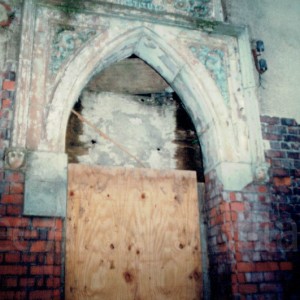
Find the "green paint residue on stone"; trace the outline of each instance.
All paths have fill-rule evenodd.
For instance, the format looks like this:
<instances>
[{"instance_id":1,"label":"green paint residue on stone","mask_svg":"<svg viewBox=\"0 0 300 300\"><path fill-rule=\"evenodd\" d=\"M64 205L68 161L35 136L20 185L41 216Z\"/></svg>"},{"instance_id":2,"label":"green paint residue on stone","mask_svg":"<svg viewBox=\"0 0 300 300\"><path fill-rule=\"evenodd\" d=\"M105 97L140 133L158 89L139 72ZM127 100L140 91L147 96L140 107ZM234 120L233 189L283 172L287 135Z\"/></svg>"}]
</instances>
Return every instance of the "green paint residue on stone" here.
<instances>
[{"instance_id":1,"label":"green paint residue on stone","mask_svg":"<svg viewBox=\"0 0 300 300\"><path fill-rule=\"evenodd\" d=\"M132 7L139 9L146 9L159 12L171 12L184 13L190 16L199 18L208 17L211 15L212 7L211 0L174 0L170 1L160 0L111 0L107 2L114 2L121 5Z\"/></svg>"},{"instance_id":2,"label":"green paint residue on stone","mask_svg":"<svg viewBox=\"0 0 300 300\"><path fill-rule=\"evenodd\" d=\"M178 10L180 10L188 12L190 16L197 17L207 17L210 13L211 10L210 5L210 0L191 0L189 1L185 0L174 0L174 7Z\"/></svg>"},{"instance_id":3,"label":"green paint residue on stone","mask_svg":"<svg viewBox=\"0 0 300 300\"><path fill-rule=\"evenodd\" d=\"M69 16L73 14L73 13L77 13L81 11L83 9L84 5L84 0L62 0L60 5L58 6L59 10L63 12L66 16Z\"/></svg>"},{"instance_id":4,"label":"green paint residue on stone","mask_svg":"<svg viewBox=\"0 0 300 300\"><path fill-rule=\"evenodd\" d=\"M165 11L165 9L164 5L157 4L152 0L116 0L116 3L122 5L132 7L139 9L146 9L160 12Z\"/></svg>"},{"instance_id":5,"label":"green paint residue on stone","mask_svg":"<svg viewBox=\"0 0 300 300\"><path fill-rule=\"evenodd\" d=\"M51 65L50 67L52 74L55 74L66 60L75 52L75 50L82 46L86 42L96 34L96 31L92 29L86 29L79 32L76 32L75 28L70 26L64 26L57 29L54 37L52 46Z\"/></svg>"},{"instance_id":6,"label":"green paint residue on stone","mask_svg":"<svg viewBox=\"0 0 300 300\"><path fill-rule=\"evenodd\" d=\"M199 29L209 32L210 32L214 31L216 27L219 23L220 22L214 21L213 21L205 19L195 19L193 22L198 30Z\"/></svg>"},{"instance_id":7,"label":"green paint residue on stone","mask_svg":"<svg viewBox=\"0 0 300 300\"><path fill-rule=\"evenodd\" d=\"M227 105L229 102L229 94L228 89L227 74L225 65L224 60L224 52L219 49L211 49L205 46L199 47L193 45L189 47L192 52L204 65L209 72L212 77L215 81Z\"/></svg>"}]
</instances>

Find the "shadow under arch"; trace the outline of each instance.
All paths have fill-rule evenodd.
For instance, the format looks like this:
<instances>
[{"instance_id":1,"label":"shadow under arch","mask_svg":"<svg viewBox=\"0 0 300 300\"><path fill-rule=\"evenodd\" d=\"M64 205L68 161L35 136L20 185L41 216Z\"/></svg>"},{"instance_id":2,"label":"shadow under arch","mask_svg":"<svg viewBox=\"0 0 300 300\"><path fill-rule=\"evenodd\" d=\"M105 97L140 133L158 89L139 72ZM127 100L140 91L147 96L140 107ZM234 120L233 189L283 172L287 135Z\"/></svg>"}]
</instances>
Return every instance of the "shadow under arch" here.
<instances>
[{"instance_id":1,"label":"shadow under arch","mask_svg":"<svg viewBox=\"0 0 300 300\"><path fill-rule=\"evenodd\" d=\"M145 27L138 27L119 31L108 30L99 34L75 56L71 59L64 69L57 76L57 84L53 94L45 121L45 134L39 148L41 150L60 152L65 152L65 135L70 112L84 87L94 74L99 72L110 65L134 54L141 58L156 70L172 87L181 99L195 126L202 149L205 173L225 161L224 152L231 153L231 157L226 156L226 161L238 161L235 156L233 128L223 99L214 81L200 62L188 63L193 58L184 56L182 51L175 50L172 46L165 42L159 34ZM178 41L177 46L182 50L185 46ZM189 55L187 50L184 55ZM52 129L55 123L55 130Z\"/></svg>"}]
</instances>

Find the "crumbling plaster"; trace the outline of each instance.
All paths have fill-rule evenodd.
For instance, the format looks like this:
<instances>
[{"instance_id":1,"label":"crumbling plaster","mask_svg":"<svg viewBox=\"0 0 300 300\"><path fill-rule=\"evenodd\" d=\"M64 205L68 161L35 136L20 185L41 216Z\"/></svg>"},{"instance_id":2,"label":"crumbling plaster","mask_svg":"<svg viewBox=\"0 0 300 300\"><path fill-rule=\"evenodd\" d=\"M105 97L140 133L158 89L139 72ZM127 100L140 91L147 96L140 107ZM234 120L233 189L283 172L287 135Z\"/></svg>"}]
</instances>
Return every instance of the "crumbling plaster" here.
<instances>
[{"instance_id":1,"label":"crumbling plaster","mask_svg":"<svg viewBox=\"0 0 300 300\"><path fill-rule=\"evenodd\" d=\"M81 112L82 116L97 127L104 131L112 139L125 146L127 150L139 160L138 162L112 143L104 139L95 130L84 123L82 133L79 137L83 144L87 145L85 153L77 157L79 163L108 166L143 167L158 169L176 169L176 146L174 142L175 138L176 122L176 105L172 99L164 99L164 104L159 105L154 99L143 97L144 102L141 102L141 96L136 96L103 92L104 93L93 93L85 91L81 96L82 111ZM144 104L146 100L150 104Z\"/></svg>"},{"instance_id":2,"label":"crumbling plaster","mask_svg":"<svg viewBox=\"0 0 300 300\"><path fill-rule=\"evenodd\" d=\"M141 58L161 74L181 98L195 125L202 148L206 173L215 168L226 190L239 190L255 179L257 168L264 168L264 159L259 122L259 116L252 72L252 66L249 66L250 50L247 39L247 31L243 28L218 24L219 30L212 31L211 23L208 27L208 32L201 30L190 20L171 15L152 19L146 12L141 13L118 7L108 13L106 6L99 5L87 14L79 13L68 19L64 19L62 13L48 6L44 6L42 2L38 5L30 0L24 3L22 42L17 90L17 102L13 141L13 146L39 151L65 152L65 133L70 112L82 90L93 75L114 63L134 54ZM90 29L95 32L88 41L74 48L72 53L61 65L57 74L52 74L51 61L54 42L58 27L68 35L71 27L80 30ZM219 77L225 82L228 99L224 98L224 92L217 83ZM204 48L212 50L203 58L198 55ZM226 72L227 78L217 75L221 72ZM217 52L222 53L221 58L216 59Z\"/></svg>"},{"instance_id":3,"label":"crumbling plaster","mask_svg":"<svg viewBox=\"0 0 300 300\"><path fill-rule=\"evenodd\" d=\"M182 106L180 101L174 93L159 93L155 90L151 94L136 95L125 93L90 91L87 86L82 93L74 108L81 116L74 113L69 118L66 137L66 152L68 156L69 163L80 163L94 165L108 166L141 167L165 170L169 169L192 170L196 171L198 181L203 181L202 153L193 124ZM137 69L133 69L129 72L135 73ZM129 73L123 73L124 78ZM115 83L111 83L112 88Z\"/></svg>"}]
</instances>

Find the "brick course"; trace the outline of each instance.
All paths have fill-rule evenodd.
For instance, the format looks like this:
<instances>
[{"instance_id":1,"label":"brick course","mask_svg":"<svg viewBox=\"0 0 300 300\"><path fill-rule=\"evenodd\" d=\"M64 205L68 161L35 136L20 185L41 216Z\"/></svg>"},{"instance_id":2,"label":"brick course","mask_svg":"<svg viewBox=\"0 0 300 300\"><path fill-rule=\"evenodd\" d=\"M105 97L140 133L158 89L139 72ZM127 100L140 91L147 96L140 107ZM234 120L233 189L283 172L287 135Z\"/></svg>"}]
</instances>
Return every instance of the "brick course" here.
<instances>
[{"instance_id":1,"label":"brick course","mask_svg":"<svg viewBox=\"0 0 300 300\"><path fill-rule=\"evenodd\" d=\"M206 206L208 221L208 248L209 254L212 291L212 298L223 298L251 299L282 298L287 299L300 297L297 280L300 276L299 240L300 212L300 163L299 159L300 141L300 127L294 119L261 116L262 133L265 140L271 147L265 151L266 159L270 166L269 172L270 180L264 185L252 183L242 191L224 192L216 179L216 175L212 172L206 176ZM230 287L228 281L232 282Z\"/></svg>"},{"instance_id":2,"label":"brick course","mask_svg":"<svg viewBox=\"0 0 300 300\"><path fill-rule=\"evenodd\" d=\"M3 159L0 163L0 299L63 299L63 282L62 269L61 265L63 253L61 249L62 245L62 236L63 224L61 219L27 217L22 215L23 208L24 186L24 173L19 171L3 170ZM15 73L10 70L2 74L2 86L0 108L0 152L2 159L4 156L4 149L9 146L10 133L12 126L12 118L14 105Z\"/></svg>"},{"instance_id":3,"label":"brick course","mask_svg":"<svg viewBox=\"0 0 300 300\"><path fill-rule=\"evenodd\" d=\"M214 171L206 175L206 199L205 208L208 226L208 246L210 262L210 272L213 298L221 299L234 297L244 299L300 298L298 287L299 269L300 271L299 244L295 239L299 236L300 214L300 127L294 119L261 116L262 132L265 141L270 143L270 148L266 150L266 158L270 165L270 180L266 185L251 184L242 191L224 191ZM0 164L0 276L0 299L63 299L64 280L62 274L63 250L62 252L63 224L61 219L22 216L24 185L24 173L16 171L3 170L3 159ZM3 158L5 148L9 146L14 104L15 73L10 69L0 75L2 84L0 108L0 153Z\"/></svg>"}]
</instances>

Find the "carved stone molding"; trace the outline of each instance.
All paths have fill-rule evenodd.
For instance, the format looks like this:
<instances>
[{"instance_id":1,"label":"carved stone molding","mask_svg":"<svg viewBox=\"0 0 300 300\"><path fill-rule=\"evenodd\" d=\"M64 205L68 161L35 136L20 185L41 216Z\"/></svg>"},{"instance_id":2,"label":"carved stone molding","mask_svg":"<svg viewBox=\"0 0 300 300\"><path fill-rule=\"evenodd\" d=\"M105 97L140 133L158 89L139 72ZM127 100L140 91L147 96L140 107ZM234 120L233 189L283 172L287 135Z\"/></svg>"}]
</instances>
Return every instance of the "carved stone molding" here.
<instances>
[{"instance_id":1,"label":"carved stone molding","mask_svg":"<svg viewBox=\"0 0 300 300\"><path fill-rule=\"evenodd\" d=\"M38 152L63 153L65 148L65 132L70 113L82 90L93 76L110 65L132 55L138 56L157 71L167 81L182 100L195 125L202 147L206 173L216 170L225 190L239 190L254 180L255 166L265 162L264 150L262 141L257 97L255 93L248 32L244 27L218 23L210 33L199 27L200 21L178 16L157 14L144 10L133 10L115 5L117 1L111 0L115 9L108 10L107 3L99 5L94 1L86 1L84 10L73 15L64 24L61 11L48 5L45 0L38 2L29 0L24 2L21 49L18 72L19 77L16 94L16 109L12 145L19 148L25 147ZM31 184L26 176L28 199L36 199L40 194L36 180ZM35 162L43 160L40 153L32 162L32 170L35 170ZM51 187L55 178L46 178ZM148 4L158 4L160 0L151 0ZM168 5L173 5L175 1L169 0ZM258 172L256 178L263 178ZM29 213L34 213L29 205ZM52 213L57 208L51 207ZM120 18L120 10L124 14Z\"/></svg>"},{"instance_id":2,"label":"carved stone molding","mask_svg":"<svg viewBox=\"0 0 300 300\"><path fill-rule=\"evenodd\" d=\"M195 0L191 1L183 0L174 0L174 5L175 9L180 10L186 11L190 15L194 17L206 17L210 16L211 12L211 0Z\"/></svg>"},{"instance_id":3,"label":"carved stone molding","mask_svg":"<svg viewBox=\"0 0 300 300\"><path fill-rule=\"evenodd\" d=\"M190 45L190 49L194 55L196 57L203 63L210 74L215 81L227 105L229 101L228 83L227 80L228 74L227 76L226 66L224 61L225 59L225 55L223 51L219 49L211 49L205 46L201 47L194 45Z\"/></svg>"},{"instance_id":4,"label":"carved stone molding","mask_svg":"<svg viewBox=\"0 0 300 300\"><path fill-rule=\"evenodd\" d=\"M52 46L52 52L50 66L51 74L55 74L73 53L96 34L96 30L92 29L87 29L75 28L71 26L60 26L56 28Z\"/></svg>"},{"instance_id":5,"label":"carved stone molding","mask_svg":"<svg viewBox=\"0 0 300 300\"><path fill-rule=\"evenodd\" d=\"M12 147L13 148L7 148L5 152L5 169L18 170L22 169L25 167L26 163L26 151L25 149Z\"/></svg>"},{"instance_id":6,"label":"carved stone molding","mask_svg":"<svg viewBox=\"0 0 300 300\"><path fill-rule=\"evenodd\" d=\"M261 163L263 164L256 165L254 168L254 180L256 183L260 183L263 184L269 181L269 173L268 175L269 165L266 163Z\"/></svg>"},{"instance_id":7,"label":"carved stone molding","mask_svg":"<svg viewBox=\"0 0 300 300\"><path fill-rule=\"evenodd\" d=\"M212 17L213 7L212 0L190 0L192 1L184 0L108 0L108 2L111 2L126 6L133 7L139 9L145 9L153 11L162 12L169 12L186 15L197 18L207 18Z\"/></svg>"}]
</instances>

